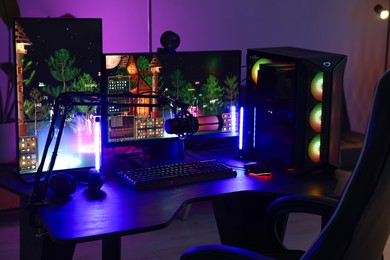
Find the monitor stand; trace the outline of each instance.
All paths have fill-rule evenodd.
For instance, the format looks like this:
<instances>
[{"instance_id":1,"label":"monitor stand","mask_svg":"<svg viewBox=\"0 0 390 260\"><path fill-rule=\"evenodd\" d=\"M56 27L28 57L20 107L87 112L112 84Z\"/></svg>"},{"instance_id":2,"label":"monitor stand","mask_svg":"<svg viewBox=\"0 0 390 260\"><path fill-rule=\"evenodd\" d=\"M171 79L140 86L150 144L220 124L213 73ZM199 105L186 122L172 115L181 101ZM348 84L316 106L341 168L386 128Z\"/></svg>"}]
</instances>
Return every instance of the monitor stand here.
<instances>
[{"instance_id":1,"label":"monitor stand","mask_svg":"<svg viewBox=\"0 0 390 260\"><path fill-rule=\"evenodd\" d=\"M183 140L175 140L177 141L169 142L165 142L157 143L142 145L142 153L152 159L160 160L173 159L181 158L183 156L185 149Z\"/></svg>"}]
</instances>

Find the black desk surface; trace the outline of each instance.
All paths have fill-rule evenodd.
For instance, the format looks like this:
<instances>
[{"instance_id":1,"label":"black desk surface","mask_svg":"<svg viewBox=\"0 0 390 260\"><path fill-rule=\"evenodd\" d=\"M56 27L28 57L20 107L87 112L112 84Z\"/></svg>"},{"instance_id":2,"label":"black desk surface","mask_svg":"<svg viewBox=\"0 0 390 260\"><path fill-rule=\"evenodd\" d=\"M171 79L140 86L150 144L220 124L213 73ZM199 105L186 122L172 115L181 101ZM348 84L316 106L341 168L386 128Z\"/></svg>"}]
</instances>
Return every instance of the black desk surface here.
<instances>
[{"instance_id":1,"label":"black desk surface","mask_svg":"<svg viewBox=\"0 0 390 260\"><path fill-rule=\"evenodd\" d=\"M47 198L48 205L39 206L39 214L45 227L53 241L75 243L151 231L166 227L175 217L182 207L191 202L216 199L220 197L244 192L248 194L252 192L277 195L290 194L309 194L322 196L335 197L339 196L349 177L350 172L338 171L333 174L313 173L294 176L274 171L271 177L254 177L244 174L243 165L244 161L226 158L226 155L221 156L214 153L204 152L200 154L196 154L196 158L215 158L225 162L237 170L237 177L228 179L200 183L150 191L136 191L124 183L112 172L108 171L105 182L100 192L91 195L84 184L79 184L75 193L66 198L59 198L49 194ZM28 197L32 190L32 184L25 184L12 173L1 173L0 178L0 186L22 196Z\"/></svg>"}]
</instances>

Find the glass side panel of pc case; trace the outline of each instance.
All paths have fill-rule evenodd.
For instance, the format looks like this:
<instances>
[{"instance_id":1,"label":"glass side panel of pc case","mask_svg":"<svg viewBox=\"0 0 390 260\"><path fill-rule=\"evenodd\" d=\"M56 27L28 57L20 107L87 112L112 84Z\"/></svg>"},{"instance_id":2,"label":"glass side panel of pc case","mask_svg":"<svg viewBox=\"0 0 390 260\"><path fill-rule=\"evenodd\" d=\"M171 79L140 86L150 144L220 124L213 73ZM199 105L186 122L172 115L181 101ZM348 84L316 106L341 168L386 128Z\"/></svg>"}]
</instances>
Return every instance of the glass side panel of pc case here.
<instances>
[{"instance_id":1,"label":"glass side panel of pc case","mask_svg":"<svg viewBox=\"0 0 390 260\"><path fill-rule=\"evenodd\" d=\"M250 97L248 104L251 104L250 111L253 122L253 147L256 151L256 156L266 162L271 162L275 160L275 157L279 158L281 164L287 167L292 167L293 163L293 154L294 132L296 113L295 109L296 73L296 63L287 59L282 60L262 58L259 58L253 61L248 81L253 83L248 91Z\"/></svg>"}]
</instances>

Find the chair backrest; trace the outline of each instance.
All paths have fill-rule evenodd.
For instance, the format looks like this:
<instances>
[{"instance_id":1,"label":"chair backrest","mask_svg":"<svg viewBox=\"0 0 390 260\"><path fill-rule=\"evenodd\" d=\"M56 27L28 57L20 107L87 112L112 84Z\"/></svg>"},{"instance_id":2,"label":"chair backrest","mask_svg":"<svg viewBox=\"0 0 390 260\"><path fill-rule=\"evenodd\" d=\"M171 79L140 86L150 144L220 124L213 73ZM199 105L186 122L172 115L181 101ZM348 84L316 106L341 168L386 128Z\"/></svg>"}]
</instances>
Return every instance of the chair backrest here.
<instances>
[{"instance_id":1,"label":"chair backrest","mask_svg":"<svg viewBox=\"0 0 390 260\"><path fill-rule=\"evenodd\" d=\"M381 258L385 246L390 232L390 70L387 70L377 83L375 90L373 102L361 154L348 183L339 201L337 208L326 226L321 232L317 240L311 245L302 258L303 259L368 259L373 260Z\"/></svg>"}]
</instances>

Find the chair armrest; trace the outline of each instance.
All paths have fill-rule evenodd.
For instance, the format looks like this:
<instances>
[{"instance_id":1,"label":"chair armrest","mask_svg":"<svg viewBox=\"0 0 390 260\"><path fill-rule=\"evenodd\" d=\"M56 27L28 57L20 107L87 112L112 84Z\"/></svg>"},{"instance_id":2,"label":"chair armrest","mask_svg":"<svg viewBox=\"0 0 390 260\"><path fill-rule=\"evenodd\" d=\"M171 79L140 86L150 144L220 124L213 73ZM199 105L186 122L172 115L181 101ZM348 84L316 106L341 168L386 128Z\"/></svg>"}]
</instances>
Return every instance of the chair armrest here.
<instances>
[{"instance_id":1,"label":"chair armrest","mask_svg":"<svg viewBox=\"0 0 390 260\"><path fill-rule=\"evenodd\" d=\"M268 208L267 214L267 218L273 219L286 214L291 213L308 213L318 215L325 217L330 217L333 213L339 200L335 199L317 196L303 195L288 195L277 199L270 204Z\"/></svg>"},{"instance_id":2,"label":"chair armrest","mask_svg":"<svg viewBox=\"0 0 390 260\"><path fill-rule=\"evenodd\" d=\"M214 245L204 245L191 248L181 255L180 260L200 260L198 259L207 260L270 260L274 259L245 249L229 246L216 244Z\"/></svg>"},{"instance_id":3,"label":"chair armrest","mask_svg":"<svg viewBox=\"0 0 390 260\"><path fill-rule=\"evenodd\" d=\"M269 205L265 219L265 231L269 239L267 247L271 249L271 251L284 251L288 249L283 245L284 227L281 232L280 224L285 226L286 223L279 223L282 221L286 221L286 216L291 213L307 213L322 216L322 226L323 228L332 215L337 205L338 201L337 199L306 195L288 195L277 199Z\"/></svg>"},{"instance_id":4,"label":"chair armrest","mask_svg":"<svg viewBox=\"0 0 390 260\"><path fill-rule=\"evenodd\" d=\"M194 247L188 250L181 256L180 260L258 260L271 260L270 256L274 255L277 260L279 255L289 256L289 259L299 259L303 252L296 250L288 250L283 244L279 234L280 229L278 229L279 221L284 221L289 213L307 213L319 215L328 220L332 214L337 204L337 200L333 199L313 196L299 195L292 195L279 198L272 202L268 207L265 219L265 231L268 237L265 248L267 248L265 254L270 255L267 256L248 250L231 246L215 244L217 245L205 245Z\"/></svg>"}]
</instances>

